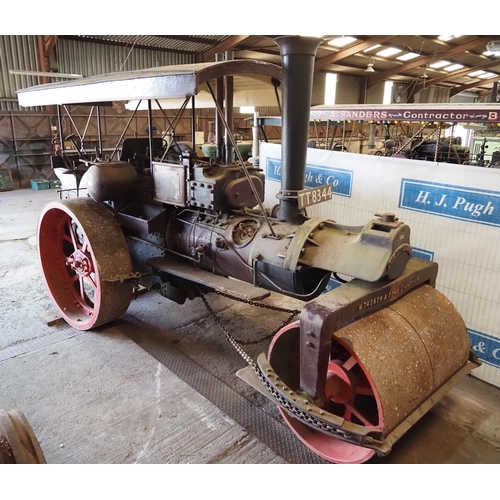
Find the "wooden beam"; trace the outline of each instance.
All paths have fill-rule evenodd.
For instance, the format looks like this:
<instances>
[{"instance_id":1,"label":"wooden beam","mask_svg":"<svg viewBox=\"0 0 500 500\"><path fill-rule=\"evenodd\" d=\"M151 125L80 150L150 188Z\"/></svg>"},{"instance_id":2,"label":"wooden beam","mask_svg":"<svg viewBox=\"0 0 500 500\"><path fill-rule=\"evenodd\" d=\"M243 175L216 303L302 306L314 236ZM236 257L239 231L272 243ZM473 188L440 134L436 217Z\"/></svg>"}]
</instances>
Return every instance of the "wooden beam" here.
<instances>
[{"instance_id":1,"label":"wooden beam","mask_svg":"<svg viewBox=\"0 0 500 500\"><path fill-rule=\"evenodd\" d=\"M484 64L478 65L471 68L467 68L463 69L438 77L426 80L425 83L419 83L415 85L412 91L410 96L408 96L409 99L423 88L428 86L431 84L436 84L441 82L450 81L457 77L459 77L471 73L480 69L485 69L499 65L500 61L490 61Z\"/></svg>"},{"instance_id":2,"label":"wooden beam","mask_svg":"<svg viewBox=\"0 0 500 500\"><path fill-rule=\"evenodd\" d=\"M480 86L492 84L499 81L500 80L500 76L496 76L495 78L491 78L491 79L475 81L475 82L457 87L453 88L450 92L450 97L454 96L470 88L477 87L482 87Z\"/></svg>"},{"instance_id":3,"label":"wooden beam","mask_svg":"<svg viewBox=\"0 0 500 500\"><path fill-rule=\"evenodd\" d=\"M315 64L315 71L320 70L331 64L339 61L378 44L382 45L386 42L400 36L398 35L380 35L378 36L373 36L366 40L334 53L317 60Z\"/></svg>"},{"instance_id":4,"label":"wooden beam","mask_svg":"<svg viewBox=\"0 0 500 500\"><path fill-rule=\"evenodd\" d=\"M199 59L199 62L207 62L212 60L215 58L215 54L224 52L229 50L235 46L251 36L252 35L230 35L227 39L216 45L210 49L198 55Z\"/></svg>"},{"instance_id":5,"label":"wooden beam","mask_svg":"<svg viewBox=\"0 0 500 500\"><path fill-rule=\"evenodd\" d=\"M55 48L57 42L58 36L59 35L43 35L45 39L45 56L49 59L51 55Z\"/></svg>"}]
</instances>

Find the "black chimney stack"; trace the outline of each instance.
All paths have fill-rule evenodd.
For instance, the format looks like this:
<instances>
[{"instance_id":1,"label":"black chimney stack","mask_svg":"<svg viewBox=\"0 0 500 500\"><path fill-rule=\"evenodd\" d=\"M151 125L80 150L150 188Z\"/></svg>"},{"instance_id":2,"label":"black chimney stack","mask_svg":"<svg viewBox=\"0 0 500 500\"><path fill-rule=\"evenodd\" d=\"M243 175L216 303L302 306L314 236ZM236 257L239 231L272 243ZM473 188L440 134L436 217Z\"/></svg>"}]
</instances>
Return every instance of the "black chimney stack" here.
<instances>
[{"instance_id":1,"label":"black chimney stack","mask_svg":"<svg viewBox=\"0 0 500 500\"><path fill-rule=\"evenodd\" d=\"M274 40L279 47L282 59L282 158L281 189L278 195L280 202L277 218L287 222L301 224L305 218L302 212L298 207L298 197L297 192L304 189L307 151L315 56L322 39L315 37L293 35L279 37Z\"/></svg>"}]
</instances>

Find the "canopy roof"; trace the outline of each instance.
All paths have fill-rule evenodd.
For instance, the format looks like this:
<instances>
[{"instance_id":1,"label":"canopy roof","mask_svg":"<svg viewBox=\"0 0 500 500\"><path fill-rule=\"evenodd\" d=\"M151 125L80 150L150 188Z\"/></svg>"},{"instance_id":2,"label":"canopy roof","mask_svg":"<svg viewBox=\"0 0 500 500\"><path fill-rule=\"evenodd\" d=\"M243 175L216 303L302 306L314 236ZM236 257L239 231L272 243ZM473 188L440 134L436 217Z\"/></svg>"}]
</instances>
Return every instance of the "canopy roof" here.
<instances>
[{"instance_id":1,"label":"canopy roof","mask_svg":"<svg viewBox=\"0 0 500 500\"><path fill-rule=\"evenodd\" d=\"M23 107L65 104L95 104L116 101L141 100L170 98L177 99L196 95L207 82L223 76L244 74L251 78L263 79L271 85L272 79L281 80L281 68L276 64L254 60L232 60L227 61L168 66L94 76L61 83L54 83L27 88L17 91L19 104Z\"/></svg>"}]
</instances>

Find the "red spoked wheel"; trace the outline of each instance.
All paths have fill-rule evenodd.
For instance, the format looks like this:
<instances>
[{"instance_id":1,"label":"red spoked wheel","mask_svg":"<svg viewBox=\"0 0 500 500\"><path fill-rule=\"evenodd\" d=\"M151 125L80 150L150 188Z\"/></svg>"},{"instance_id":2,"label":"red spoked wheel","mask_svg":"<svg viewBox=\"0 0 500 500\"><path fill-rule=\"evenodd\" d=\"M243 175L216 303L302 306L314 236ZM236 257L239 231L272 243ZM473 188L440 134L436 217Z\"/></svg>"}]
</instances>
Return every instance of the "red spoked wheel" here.
<instances>
[{"instance_id":1,"label":"red spoked wheel","mask_svg":"<svg viewBox=\"0 0 500 500\"><path fill-rule=\"evenodd\" d=\"M118 223L109 209L104 205L87 198L77 198L68 200L51 202L43 210L39 220L37 236L40 261L46 284L57 308L67 323L80 330L88 330L105 324L122 316L129 306L132 296L132 286L130 282L119 279L132 274L132 263L125 238Z\"/></svg>"},{"instance_id":2,"label":"red spoked wheel","mask_svg":"<svg viewBox=\"0 0 500 500\"><path fill-rule=\"evenodd\" d=\"M326 390L328 401L323 409L342 418L349 422L379 430L383 430L383 420L380 402L370 376L364 369L356 355L334 337L328 368ZM304 424L280 408L281 415L294 433L308 448L326 460L335 463L346 464L364 463L375 455L373 450L339 440ZM299 390L299 336L300 332L299 321L282 328L274 338L269 349L268 358L271 365L285 383L293 390Z\"/></svg>"}]
</instances>

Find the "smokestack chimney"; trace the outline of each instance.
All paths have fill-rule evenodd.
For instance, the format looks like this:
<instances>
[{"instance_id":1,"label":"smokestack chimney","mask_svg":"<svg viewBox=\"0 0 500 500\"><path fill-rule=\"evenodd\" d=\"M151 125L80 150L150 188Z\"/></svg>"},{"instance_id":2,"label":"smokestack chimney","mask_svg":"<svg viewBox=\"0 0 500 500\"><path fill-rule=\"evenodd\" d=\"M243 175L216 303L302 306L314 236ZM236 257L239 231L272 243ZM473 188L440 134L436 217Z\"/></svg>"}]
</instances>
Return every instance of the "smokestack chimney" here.
<instances>
[{"instance_id":1,"label":"smokestack chimney","mask_svg":"<svg viewBox=\"0 0 500 500\"><path fill-rule=\"evenodd\" d=\"M304 189L307 149L315 56L322 39L315 37L306 37L294 35L278 37L275 41L279 47L282 59L282 167L281 190L277 196L280 202L277 218L287 222L301 224L306 219L298 206L298 197L297 192Z\"/></svg>"}]
</instances>

